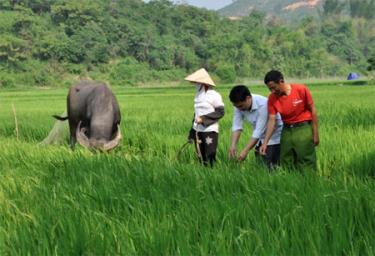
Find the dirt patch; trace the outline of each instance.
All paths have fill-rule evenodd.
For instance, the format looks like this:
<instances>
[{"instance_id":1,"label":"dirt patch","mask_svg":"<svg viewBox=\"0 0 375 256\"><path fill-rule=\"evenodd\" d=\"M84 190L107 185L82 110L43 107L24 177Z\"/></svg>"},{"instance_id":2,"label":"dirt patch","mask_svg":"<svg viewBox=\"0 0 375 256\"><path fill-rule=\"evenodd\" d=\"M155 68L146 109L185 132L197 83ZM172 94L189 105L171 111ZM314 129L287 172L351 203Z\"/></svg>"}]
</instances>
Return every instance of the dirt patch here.
<instances>
[{"instance_id":1,"label":"dirt patch","mask_svg":"<svg viewBox=\"0 0 375 256\"><path fill-rule=\"evenodd\" d=\"M283 10L292 11L298 9L302 7L306 7L313 8L317 6L320 2L322 0L307 0L305 1L300 1L289 5L283 8Z\"/></svg>"}]
</instances>

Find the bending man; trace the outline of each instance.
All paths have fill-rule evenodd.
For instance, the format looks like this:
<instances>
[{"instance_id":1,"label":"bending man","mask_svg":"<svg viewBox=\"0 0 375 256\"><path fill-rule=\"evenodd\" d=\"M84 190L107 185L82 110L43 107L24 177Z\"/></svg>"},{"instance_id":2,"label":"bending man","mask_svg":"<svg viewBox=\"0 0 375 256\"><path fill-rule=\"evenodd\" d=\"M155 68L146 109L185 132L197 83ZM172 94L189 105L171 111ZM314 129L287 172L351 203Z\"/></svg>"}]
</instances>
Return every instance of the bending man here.
<instances>
[{"instance_id":1,"label":"bending man","mask_svg":"<svg viewBox=\"0 0 375 256\"><path fill-rule=\"evenodd\" d=\"M229 152L229 158L236 158L236 152L237 144L243 129L243 122L245 121L251 124L253 131L252 135L248 143L238 156L238 160L243 161L251 150L255 147L255 154L257 158L261 156L258 151L264 141L267 119L268 119L267 98L263 96L254 94L252 95L247 87L243 85L238 85L233 87L230 93L229 97L234 107L233 123L232 128L232 137L231 146ZM280 115L276 115L276 130L268 142L268 146L265 155L261 157L270 170L277 165L278 165L280 156L280 137L282 129L282 123Z\"/></svg>"}]
</instances>

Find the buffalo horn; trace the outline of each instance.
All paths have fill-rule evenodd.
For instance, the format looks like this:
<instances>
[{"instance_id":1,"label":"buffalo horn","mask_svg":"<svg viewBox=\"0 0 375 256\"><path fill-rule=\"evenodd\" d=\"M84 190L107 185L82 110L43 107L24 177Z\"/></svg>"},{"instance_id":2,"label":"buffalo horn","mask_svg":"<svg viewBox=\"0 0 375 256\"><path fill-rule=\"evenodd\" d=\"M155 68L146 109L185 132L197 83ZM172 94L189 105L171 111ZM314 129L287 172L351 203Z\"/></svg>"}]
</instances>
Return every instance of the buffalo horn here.
<instances>
[{"instance_id":1,"label":"buffalo horn","mask_svg":"<svg viewBox=\"0 0 375 256\"><path fill-rule=\"evenodd\" d=\"M117 132L116 137L112 140L108 142L103 145L103 149L104 151L108 151L116 147L119 143L122 137L120 129L120 127L118 124L117 128Z\"/></svg>"},{"instance_id":2,"label":"buffalo horn","mask_svg":"<svg viewBox=\"0 0 375 256\"><path fill-rule=\"evenodd\" d=\"M83 147L90 148L90 144L89 140L85 134L83 130L85 129L82 129L82 131L80 127L81 125L81 121L80 121L77 127L76 134L77 142L78 140L79 144L83 146Z\"/></svg>"}]
</instances>

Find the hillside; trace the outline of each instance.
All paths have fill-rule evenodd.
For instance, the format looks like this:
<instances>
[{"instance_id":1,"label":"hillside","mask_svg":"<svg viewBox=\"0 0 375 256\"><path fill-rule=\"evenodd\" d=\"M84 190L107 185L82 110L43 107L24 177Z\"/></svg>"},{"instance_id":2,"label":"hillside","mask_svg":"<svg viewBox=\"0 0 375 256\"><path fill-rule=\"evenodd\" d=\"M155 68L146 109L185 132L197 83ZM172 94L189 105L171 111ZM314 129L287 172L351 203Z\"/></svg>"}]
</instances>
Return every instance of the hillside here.
<instances>
[{"instance_id":1,"label":"hillside","mask_svg":"<svg viewBox=\"0 0 375 256\"><path fill-rule=\"evenodd\" d=\"M291 20L300 19L304 17L309 16L318 17L320 12L322 11L323 0L238 0L218 11L222 15L231 17L246 16L253 11L258 11L263 12L269 17L273 16L282 18L287 20Z\"/></svg>"},{"instance_id":2,"label":"hillside","mask_svg":"<svg viewBox=\"0 0 375 256\"><path fill-rule=\"evenodd\" d=\"M35 86L55 86L68 84L77 77L90 77L94 79L108 81L116 85L130 85L145 84L151 81L163 81L180 80L188 73L203 66L221 82L234 82L242 77L261 78L271 68L281 69L287 76L306 77L346 76L351 70L364 74L368 66L367 60L375 55L375 21L362 19L341 20L330 14L338 11L335 6L324 11L323 19L319 22L308 20L293 23L293 28L277 22L270 22L259 13L255 13L240 20L231 21L218 15L216 12L184 5L175 5L167 1L152 1L147 4L140 0L84 0L80 1L63 0L37 3L32 1L12 2L0 1L0 87ZM285 0L283 1L253 1L268 10L291 10L295 12L312 9L298 2ZM357 10L359 14L373 15L371 7Z\"/></svg>"},{"instance_id":3,"label":"hillside","mask_svg":"<svg viewBox=\"0 0 375 256\"><path fill-rule=\"evenodd\" d=\"M347 19L349 17L354 18L375 19L375 1L373 0L236 0L231 4L217 11L222 15L229 17L235 18L246 16L255 10L266 14L266 17L271 18L279 18L285 21L291 21L293 22L298 21L306 17L314 17L320 19L320 20L327 16L340 16Z\"/></svg>"}]
</instances>

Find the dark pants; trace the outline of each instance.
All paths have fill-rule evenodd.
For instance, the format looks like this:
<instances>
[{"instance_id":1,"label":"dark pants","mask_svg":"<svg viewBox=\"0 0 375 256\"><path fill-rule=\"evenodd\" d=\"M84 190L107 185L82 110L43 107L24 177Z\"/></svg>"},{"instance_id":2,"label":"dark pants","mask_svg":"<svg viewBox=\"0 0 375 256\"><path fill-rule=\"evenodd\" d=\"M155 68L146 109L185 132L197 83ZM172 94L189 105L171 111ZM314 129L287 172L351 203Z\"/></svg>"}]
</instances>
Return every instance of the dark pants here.
<instances>
[{"instance_id":1,"label":"dark pants","mask_svg":"<svg viewBox=\"0 0 375 256\"><path fill-rule=\"evenodd\" d=\"M216 160L216 151L218 143L218 133L214 132L197 132L195 137L194 139L196 149L200 162L207 166L209 162L211 168ZM198 137L199 143L198 142L199 147L199 151L197 145L197 139L196 137Z\"/></svg>"},{"instance_id":2,"label":"dark pants","mask_svg":"<svg viewBox=\"0 0 375 256\"><path fill-rule=\"evenodd\" d=\"M261 159L262 162L267 166L269 170L271 170L275 168L279 165L280 161L280 144L270 145L267 146L266 155L260 155L259 150L259 149L262 144L263 143L259 142L255 149L255 155L257 159Z\"/></svg>"}]
</instances>

